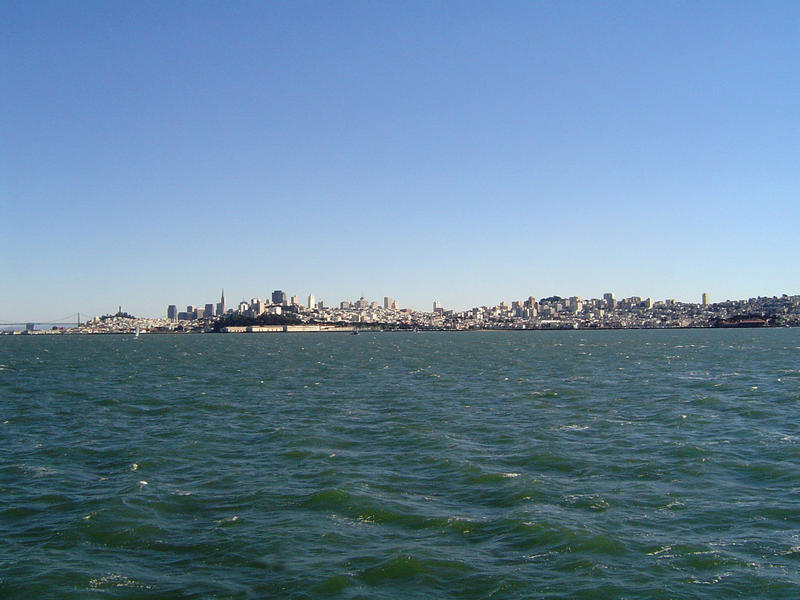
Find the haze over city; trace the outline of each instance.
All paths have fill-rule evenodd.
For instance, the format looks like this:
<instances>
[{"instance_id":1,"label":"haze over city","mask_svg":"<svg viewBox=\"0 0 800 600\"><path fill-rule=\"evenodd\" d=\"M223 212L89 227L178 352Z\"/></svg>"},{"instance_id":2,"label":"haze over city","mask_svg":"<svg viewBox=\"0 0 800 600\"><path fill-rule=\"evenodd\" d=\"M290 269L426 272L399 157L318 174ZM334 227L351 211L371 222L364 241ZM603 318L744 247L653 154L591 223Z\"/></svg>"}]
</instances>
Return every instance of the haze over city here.
<instances>
[{"instance_id":1,"label":"haze over city","mask_svg":"<svg viewBox=\"0 0 800 600\"><path fill-rule=\"evenodd\" d=\"M78 312L87 317L123 309L138 316L163 316L166 305L215 300L223 286L231 304L280 289L330 302L392 296L404 307L429 310L434 299L453 311L535 296L636 296L697 302L705 291L713 301L798 293L800 122L796 104L800 80L800 5L793 1L764 3L421 3L63 3L11 1L0 5L4 89L0 119L0 218L5 226L0 249L0 321L45 321Z\"/></svg>"}]
</instances>

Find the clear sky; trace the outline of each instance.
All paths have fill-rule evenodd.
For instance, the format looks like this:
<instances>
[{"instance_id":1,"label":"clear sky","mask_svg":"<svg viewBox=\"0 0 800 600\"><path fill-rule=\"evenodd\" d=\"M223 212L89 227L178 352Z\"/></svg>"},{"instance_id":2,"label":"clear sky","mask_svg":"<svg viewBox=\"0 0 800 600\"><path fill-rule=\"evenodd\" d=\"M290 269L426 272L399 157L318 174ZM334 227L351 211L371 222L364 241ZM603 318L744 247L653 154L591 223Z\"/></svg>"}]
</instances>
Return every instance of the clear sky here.
<instances>
[{"instance_id":1,"label":"clear sky","mask_svg":"<svg viewBox=\"0 0 800 600\"><path fill-rule=\"evenodd\" d=\"M702 291L718 300L800 293L800 2L208 2L6 1L0 4L0 321L50 320L78 312L87 317L123 309L140 316L163 316L167 306L215 302L224 286L229 304L279 290L336 303L344 299L395 297L402 307L429 309L433 300L456 310L528 297L616 294L699 302Z\"/></svg>"}]
</instances>

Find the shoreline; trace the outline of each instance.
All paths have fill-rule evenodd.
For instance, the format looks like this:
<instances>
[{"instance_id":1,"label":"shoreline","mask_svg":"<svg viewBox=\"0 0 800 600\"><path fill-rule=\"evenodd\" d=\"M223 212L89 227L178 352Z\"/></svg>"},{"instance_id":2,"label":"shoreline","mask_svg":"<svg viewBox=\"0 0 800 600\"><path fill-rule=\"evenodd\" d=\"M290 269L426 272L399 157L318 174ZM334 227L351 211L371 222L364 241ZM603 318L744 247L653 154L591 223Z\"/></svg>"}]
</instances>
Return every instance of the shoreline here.
<instances>
[{"instance_id":1,"label":"shoreline","mask_svg":"<svg viewBox=\"0 0 800 600\"><path fill-rule=\"evenodd\" d=\"M138 336L135 330L125 331L76 331L69 329L32 330L1 331L0 336L23 337L54 336L128 336L139 337L146 335L204 335L208 334L239 335L317 333L349 334L360 333L411 333L444 332L469 333L482 332L506 332L603 331L708 330L747 329L788 329L797 328L797 325L749 325L685 326L645 327L638 326L616 327L502 327L456 328L422 328L410 329L406 328L358 327L349 326L314 329L306 327L261 330L249 327L234 331L207 331L194 329L177 331L151 330L141 330Z\"/></svg>"}]
</instances>

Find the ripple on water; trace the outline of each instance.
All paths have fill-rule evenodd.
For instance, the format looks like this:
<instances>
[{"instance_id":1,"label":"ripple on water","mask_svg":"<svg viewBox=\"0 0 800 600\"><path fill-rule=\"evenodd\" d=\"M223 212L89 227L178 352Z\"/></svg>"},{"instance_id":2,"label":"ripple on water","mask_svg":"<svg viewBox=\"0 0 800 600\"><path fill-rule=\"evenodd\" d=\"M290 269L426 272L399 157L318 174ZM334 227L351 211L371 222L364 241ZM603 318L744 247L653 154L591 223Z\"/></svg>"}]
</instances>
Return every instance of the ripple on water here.
<instances>
[{"instance_id":1,"label":"ripple on water","mask_svg":"<svg viewBox=\"0 0 800 600\"><path fill-rule=\"evenodd\" d=\"M0 597L18 597L423 598L698 598L734 597L799 598L797 506L800 449L796 410L799 355L796 331L724 331L408 333L357 336L142 336L135 346L117 337L0 339L2 464L0 470Z\"/></svg>"}]
</instances>

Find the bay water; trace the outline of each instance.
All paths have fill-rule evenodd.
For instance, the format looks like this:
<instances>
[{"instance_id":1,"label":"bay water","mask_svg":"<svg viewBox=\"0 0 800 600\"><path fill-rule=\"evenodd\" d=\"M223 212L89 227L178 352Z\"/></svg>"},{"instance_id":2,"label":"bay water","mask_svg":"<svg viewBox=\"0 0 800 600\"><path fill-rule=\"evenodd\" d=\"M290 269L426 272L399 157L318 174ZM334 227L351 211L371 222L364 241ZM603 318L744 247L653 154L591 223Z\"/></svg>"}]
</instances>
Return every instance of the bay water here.
<instances>
[{"instance_id":1,"label":"bay water","mask_svg":"<svg viewBox=\"0 0 800 600\"><path fill-rule=\"evenodd\" d=\"M800 598L800 329L758 330L560 331L258 334L103 336L0 336L0 598Z\"/></svg>"}]
</instances>

